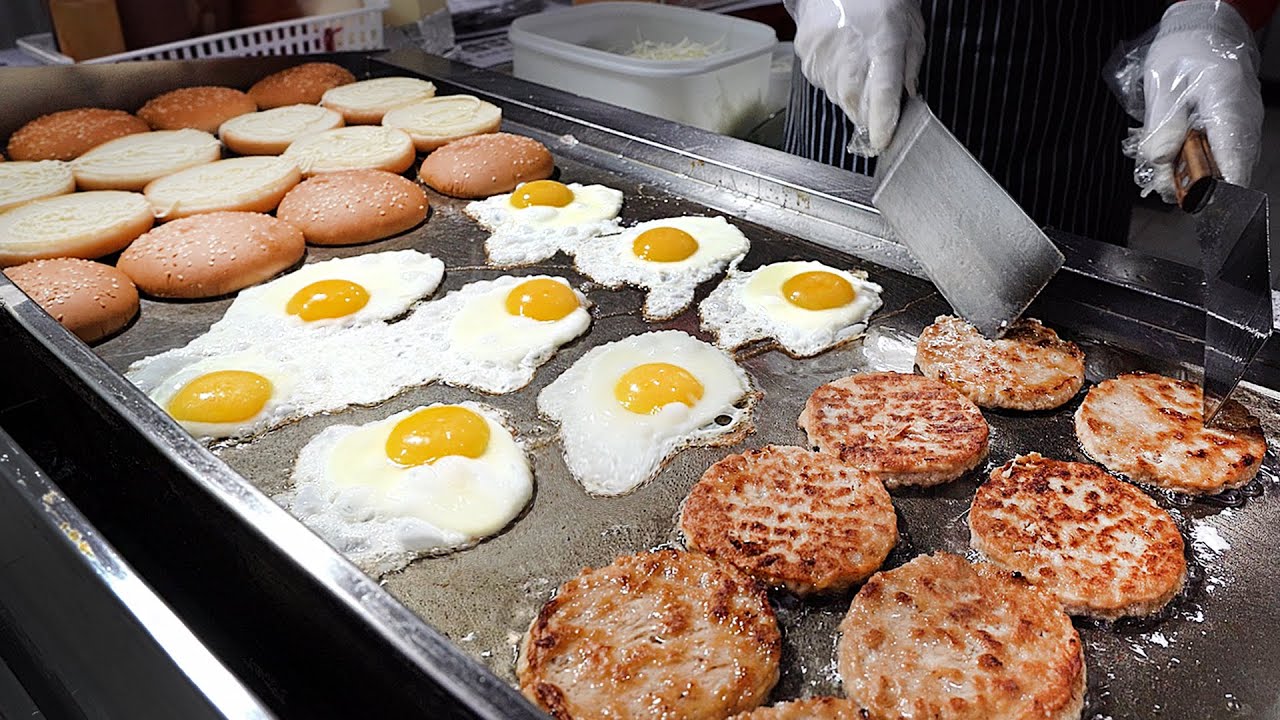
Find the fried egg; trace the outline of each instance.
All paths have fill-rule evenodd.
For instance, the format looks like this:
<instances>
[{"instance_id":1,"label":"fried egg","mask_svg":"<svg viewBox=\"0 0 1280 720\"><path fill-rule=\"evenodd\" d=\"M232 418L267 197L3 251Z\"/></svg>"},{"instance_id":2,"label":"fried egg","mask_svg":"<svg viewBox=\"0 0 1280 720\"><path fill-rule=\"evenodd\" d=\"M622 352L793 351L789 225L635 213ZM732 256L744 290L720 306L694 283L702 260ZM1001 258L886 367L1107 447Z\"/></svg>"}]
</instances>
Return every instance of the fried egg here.
<instances>
[{"instance_id":1,"label":"fried egg","mask_svg":"<svg viewBox=\"0 0 1280 720\"><path fill-rule=\"evenodd\" d=\"M767 265L744 273L731 266L727 276L699 306L702 329L716 334L719 347L732 350L754 340L771 339L796 358L811 356L858 336L865 330L867 318L881 306L881 287L867 280L864 273L842 271L814 261L789 261Z\"/></svg>"},{"instance_id":2,"label":"fried egg","mask_svg":"<svg viewBox=\"0 0 1280 720\"><path fill-rule=\"evenodd\" d=\"M439 300L425 305L405 322L425 339L424 349L429 349L432 363L441 381L494 394L510 392L529 384L538 368L550 358L560 346L586 332L591 322L587 299L562 278L550 276L504 277L493 280L473 282Z\"/></svg>"},{"instance_id":3,"label":"fried egg","mask_svg":"<svg viewBox=\"0 0 1280 720\"><path fill-rule=\"evenodd\" d=\"M581 272L606 287L615 288L626 284L649 290L643 307L646 319L663 320L675 316L689 305L698 285L721 273L729 263L740 260L749 250L750 244L742 232L721 217L676 217L645 222L614 235L603 236L578 243L574 263Z\"/></svg>"},{"instance_id":4,"label":"fried egg","mask_svg":"<svg viewBox=\"0 0 1280 720\"><path fill-rule=\"evenodd\" d=\"M362 426L340 425L326 428L301 450L293 474L293 489L275 499L365 571L376 576L402 568L418 556L462 548L501 531L522 511L532 497L533 477L522 447L513 437L498 410L478 403L465 402L454 405L439 404L411 409Z\"/></svg>"},{"instance_id":5,"label":"fried egg","mask_svg":"<svg viewBox=\"0 0 1280 720\"><path fill-rule=\"evenodd\" d=\"M749 411L755 397L748 376L727 353L680 331L657 331L634 336L593 348L538 394L537 406L541 413L558 423L567 467L588 493L611 496L628 493L657 474L663 463L677 451L687 446L724 444L749 430Z\"/></svg>"},{"instance_id":6,"label":"fried egg","mask_svg":"<svg viewBox=\"0 0 1280 720\"><path fill-rule=\"evenodd\" d=\"M258 350L212 356L184 363L181 357L170 357L168 362L153 363L140 378L133 378L148 395L192 435L203 440L228 438L239 439L252 437L299 416L299 393L307 384L303 369L283 359Z\"/></svg>"},{"instance_id":7,"label":"fried egg","mask_svg":"<svg viewBox=\"0 0 1280 720\"><path fill-rule=\"evenodd\" d=\"M588 238L616 231L623 197L620 191L600 185L563 184L552 180L538 180L519 185L513 192L469 203L463 211L492 233L484 246L490 263L499 266L515 266L532 264L553 256L557 251L574 252L578 243Z\"/></svg>"}]
</instances>

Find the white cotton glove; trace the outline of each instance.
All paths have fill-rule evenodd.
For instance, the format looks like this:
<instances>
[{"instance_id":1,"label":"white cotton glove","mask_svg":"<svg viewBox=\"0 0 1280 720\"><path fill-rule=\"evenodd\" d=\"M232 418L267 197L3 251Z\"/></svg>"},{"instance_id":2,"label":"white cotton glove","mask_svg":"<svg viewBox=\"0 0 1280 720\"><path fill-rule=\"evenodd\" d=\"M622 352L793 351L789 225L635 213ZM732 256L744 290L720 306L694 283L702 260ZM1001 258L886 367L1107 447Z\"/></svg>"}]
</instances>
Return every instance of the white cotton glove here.
<instances>
[{"instance_id":1,"label":"white cotton glove","mask_svg":"<svg viewBox=\"0 0 1280 720\"><path fill-rule=\"evenodd\" d=\"M1142 92L1145 100L1144 127L1132 131L1124 152L1138 161L1134 176L1144 195L1156 190L1166 202L1174 202L1173 165L1190 127L1203 128L1224 180L1246 186L1260 154L1260 138L1264 111L1257 72L1260 57L1251 31L1239 12L1221 0L1181 0L1168 8L1141 65Z\"/></svg>"},{"instance_id":2,"label":"white cotton glove","mask_svg":"<svg viewBox=\"0 0 1280 720\"><path fill-rule=\"evenodd\" d=\"M858 130L848 149L862 155L875 156L887 147L898 121L902 90L914 95L924 48L924 26L919 0L787 0L786 4L796 21L795 50L805 77L843 110Z\"/></svg>"}]
</instances>

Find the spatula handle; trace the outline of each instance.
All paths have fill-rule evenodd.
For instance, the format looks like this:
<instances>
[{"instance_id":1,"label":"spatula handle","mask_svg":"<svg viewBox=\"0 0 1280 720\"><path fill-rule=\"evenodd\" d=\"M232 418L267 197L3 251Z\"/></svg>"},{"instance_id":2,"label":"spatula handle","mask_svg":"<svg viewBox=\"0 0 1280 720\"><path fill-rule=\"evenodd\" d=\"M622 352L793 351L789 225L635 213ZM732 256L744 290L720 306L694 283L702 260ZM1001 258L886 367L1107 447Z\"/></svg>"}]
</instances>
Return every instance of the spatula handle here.
<instances>
[{"instance_id":1,"label":"spatula handle","mask_svg":"<svg viewBox=\"0 0 1280 720\"><path fill-rule=\"evenodd\" d=\"M1180 207L1187 212L1198 212L1208 199L1215 181L1222 178L1204 131L1194 129L1189 131L1174 165L1174 184L1176 197Z\"/></svg>"}]
</instances>

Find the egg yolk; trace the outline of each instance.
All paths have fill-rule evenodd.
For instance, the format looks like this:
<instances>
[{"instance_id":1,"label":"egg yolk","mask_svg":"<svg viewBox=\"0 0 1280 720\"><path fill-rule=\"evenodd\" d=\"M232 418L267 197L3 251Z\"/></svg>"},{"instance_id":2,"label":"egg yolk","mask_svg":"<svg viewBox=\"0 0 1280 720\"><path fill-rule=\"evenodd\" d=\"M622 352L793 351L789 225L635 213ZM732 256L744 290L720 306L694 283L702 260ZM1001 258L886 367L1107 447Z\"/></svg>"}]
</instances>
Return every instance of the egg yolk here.
<instances>
[{"instance_id":1,"label":"egg yolk","mask_svg":"<svg viewBox=\"0 0 1280 720\"><path fill-rule=\"evenodd\" d=\"M369 302L369 293L363 286L347 280L337 279L328 279L309 284L293 295L286 305L287 314L295 315L308 322L347 316L363 308Z\"/></svg>"},{"instance_id":2,"label":"egg yolk","mask_svg":"<svg viewBox=\"0 0 1280 720\"><path fill-rule=\"evenodd\" d=\"M703 396L704 388L701 382L684 368L668 363L647 363L635 367L623 374L614 388L615 398L625 409L638 414L654 414L667 404L678 402L692 407Z\"/></svg>"},{"instance_id":3,"label":"egg yolk","mask_svg":"<svg viewBox=\"0 0 1280 720\"><path fill-rule=\"evenodd\" d=\"M537 180L522 185L513 192L510 198L510 203L517 208L526 208L532 206L564 207L574 200L574 195L571 189L561 183L550 180Z\"/></svg>"},{"instance_id":4,"label":"egg yolk","mask_svg":"<svg viewBox=\"0 0 1280 720\"><path fill-rule=\"evenodd\" d=\"M644 231L633 240L633 252L639 258L653 262L677 262L690 258L698 249L698 243L689 233L672 227L659 227Z\"/></svg>"},{"instance_id":5,"label":"egg yolk","mask_svg":"<svg viewBox=\"0 0 1280 720\"><path fill-rule=\"evenodd\" d=\"M506 308L509 314L526 317L539 321L558 321L580 307L578 297L570 287L564 283L546 278L538 278L521 283L511 290L506 299Z\"/></svg>"},{"instance_id":6,"label":"egg yolk","mask_svg":"<svg viewBox=\"0 0 1280 720\"><path fill-rule=\"evenodd\" d=\"M432 463L446 456L458 456L477 458L484 454L488 444L490 433L487 421L477 413L461 406L438 406L421 410L399 421L388 436L385 447L387 457L397 464L404 466L415 466Z\"/></svg>"},{"instance_id":7,"label":"egg yolk","mask_svg":"<svg viewBox=\"0 0 1280 720\"><path fill-rule=\"evenodd\" d=\"M214 423L227 423L242 422L258 415L272 395L273 389L272 383L265 377L253 372L237 370L224 370L204 374L190 381L175 394L168 404L168 411L177 420L187 422Z\"/></svg>"},{"instance_id":8,"label":"egg yolk","mask_svg":"<svg viewBox=\"0 0 1280 720\"><path fill-rule=\"evenodd\" d=\"M851 282L840 276L826 271L808 271L791 276L782 284L782 294L792 304L807 310L825 310L844 306L852 302L857 297Z\"/></svg>"}]
</instances>

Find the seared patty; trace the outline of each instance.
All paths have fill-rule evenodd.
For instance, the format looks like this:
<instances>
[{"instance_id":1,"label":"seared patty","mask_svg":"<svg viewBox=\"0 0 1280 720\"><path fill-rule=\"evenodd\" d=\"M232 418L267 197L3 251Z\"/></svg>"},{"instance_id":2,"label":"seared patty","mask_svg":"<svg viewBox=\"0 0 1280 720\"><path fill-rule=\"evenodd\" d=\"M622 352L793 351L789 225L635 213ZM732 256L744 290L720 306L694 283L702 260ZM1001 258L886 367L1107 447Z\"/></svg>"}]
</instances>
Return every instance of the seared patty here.
<instances>
[{"instance_id":1,"label":"seared patty","mask_svg":"<svg viewBox=\"0 0 1280 720\"><path fill-rule=\"evenodd\" d=\"M525 637L517 668L521 690L533 701L559 719L625 718L722 718L760 706L778 679L781 641L775 617L762 586L733 567L699 553L665 550L622 556L606 567L586 570L563 585L538 614Z\"/></svg>"},{"instance_id":2,"label":"seared patty","mask_svg":"<svg viewBox=\"0 0 1280 720\"><path fill-rule=\"evenodd\" d=\"M1086 680L1080 638L1059 603L1048 594L988 563L971 564L957 555L940 553L917 558L894 570L875 574L859 591L841 625L838 665L847 696L877 719L915 718L993 720L997 719L1054 720L1080 717Z\"/></svg>"},{"instance_id":3,"label":"seared patty","mask_svg":"<svg viewBox=\"0 0 1280 720\"><path fill-rule=\"evenodd\" d=\"M1204 427L1202 409L1202 389L1194 383L1146 373L1132 373L1102 382L1090 390L1075 416L1075 431L1086 453L1104 466L1135 481L1192 494L1213 494L1245 484L1257 474L1266 451L1266 443L1259 420L1238 403L1229 400L1219 412L1220 426Z\"/></svg>"},{"instance_id":4,"label":"seared patty","mask_svg":"<svg viewBox=\"0 0 1280 720\"><path fill-rule=\"evenodd\" d=\"M841 462L877 474L889 489L904 485L930 486L955 479L974 467L987 455L989 428L979 409L959 392L941 382L913 374L878 372L844 377L817 388L809 398L798 422L807 433L810 444L820 451L837 456Z\"/></svg>"},{"instance_id":5,"label":"seared patty","mask_svg":"<svg viewBox=\"0 0 1280 720\"><path fill-rule=\"evenodd\" d=\"M1084 354L1075 343L1061 340L1055 332L1033 319L1020 319L1012 324L1003 338L992 340L985 337L972 325L958 317L942 316L922 332L917 344L916 362L924 375L944 382L958 390L981 407L1023 410L1042 410L1056 408L1070 400L1080 389L1084 380Z\"/></svg>"},{"instance_id":6,"label":"seared patty","mask_svg":"<svg viewBox=\"0 0 1280 720\"><path fill-rule=\"evenodd\" d=\"M865 720L865 716L861 714L858 706L847 699L831 697L816 697L780 703L735 716L732 720Z\"/></svg>"},{"instance_id":7,"label":"seared patty","mask_svg":"<svg viewBox=\"0 0 1280 720\"><path fill-rule=\"evenodd\" d=\"M839 591L865 579L880 566L897 541L896 512L880 480L866 472L843 464L833 456L788 446L770 446L727 457L711 466L692 489L683 507L680 524L690 547L734 565L770 586L783 586L799 594Z\"/></svg>"},{"instance_id":8,"label":"seared patty","mask_svg":"<svg viewBox=\"0 0 1280 720\"><path fill-rule=\"evenodd\" d=\"M1186 575L1183 540L1171 516L1138 488L1118 480L1092 464L1057 461L1033 453L1016 458L992 472L990 480L978 490L969 514L972 546L995 563L1018 573L1057 596L1069 614L1112 619L1126 615L1145 615L1160 609L1180 590Z\"/></svg>"}]
</instances>

